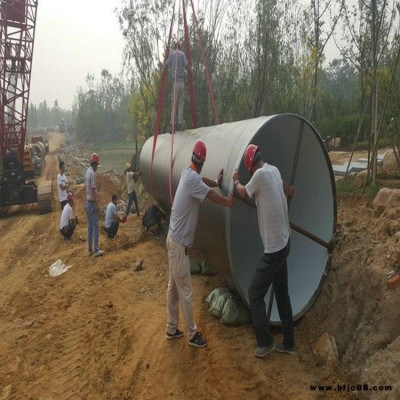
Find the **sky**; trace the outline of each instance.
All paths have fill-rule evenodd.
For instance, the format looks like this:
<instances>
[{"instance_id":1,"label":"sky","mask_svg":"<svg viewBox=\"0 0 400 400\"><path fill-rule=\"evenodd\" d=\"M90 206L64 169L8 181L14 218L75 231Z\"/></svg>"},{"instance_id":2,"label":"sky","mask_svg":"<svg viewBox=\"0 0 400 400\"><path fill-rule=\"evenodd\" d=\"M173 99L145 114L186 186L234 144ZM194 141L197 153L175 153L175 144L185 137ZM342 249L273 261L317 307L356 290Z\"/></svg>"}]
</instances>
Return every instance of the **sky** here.
<instances>
[{"instance_id":1,"label":"sky","mask_svg":"<svg viewBox=\"0 0 400 400\"><path fill-rule=\"evenodd\" d=\"M96 81L100 81L100 74L103 69L107 69L111 74L116 75L122 70L123 39L120 31L117 17L114 10L122 4L122 0L38 0L37 14L29 102L37 105L46 100L49 107L53 106L56 99L62 109L72 109L78 87L86 87L86 77L88 73L94 74Z\"/></svg>"}]
</instances>

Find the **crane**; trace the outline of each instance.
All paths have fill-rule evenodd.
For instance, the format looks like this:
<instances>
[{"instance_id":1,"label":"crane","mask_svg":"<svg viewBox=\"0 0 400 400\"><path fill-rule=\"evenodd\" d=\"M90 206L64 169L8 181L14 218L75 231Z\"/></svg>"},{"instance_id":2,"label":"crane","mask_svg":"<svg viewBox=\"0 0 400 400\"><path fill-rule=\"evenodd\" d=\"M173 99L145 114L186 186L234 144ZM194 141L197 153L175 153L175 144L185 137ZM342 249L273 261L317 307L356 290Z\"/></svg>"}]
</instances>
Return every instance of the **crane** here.
<instances>
[{"instance_id":1,"label":"crane","mask_svg":"<svg viewBox=\"0 0 400 400\"><path fill-rule=\"evenodd\" d=\"M38 203L39 214L52 210L52 184L50 180L37 185L34 179L38 171L34 168L35 160L45 157L45 152L38 150L38 145L31 148L25 146L32 64L36 19L38 0L1 0L0 5L0 110L0 206L8 206L18 204Z\"/></svg>"}]
</instances>

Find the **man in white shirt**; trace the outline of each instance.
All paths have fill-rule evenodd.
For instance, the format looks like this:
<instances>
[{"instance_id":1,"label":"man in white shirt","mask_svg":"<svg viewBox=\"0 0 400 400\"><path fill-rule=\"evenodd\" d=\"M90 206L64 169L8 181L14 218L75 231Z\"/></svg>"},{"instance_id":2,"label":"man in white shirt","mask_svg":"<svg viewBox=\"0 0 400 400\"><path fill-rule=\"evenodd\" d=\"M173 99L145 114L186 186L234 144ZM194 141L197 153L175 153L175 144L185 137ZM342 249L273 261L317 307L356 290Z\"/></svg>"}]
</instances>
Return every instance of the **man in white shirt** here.
<instances>
[{"instance_id":1,"label":"man in white shirt","mask_svg":"<svg viewBox=\"0 0 400 400\"><path fill-rule=\"evenodd\" d=\"M78 217L74 215L73 206L74 201L74 197L72 193L68 193L66 203L63 209L60 219L60 233L64 236L64 240L70 240L78 222Z\"/></svg>"},{"instance_id":2,"label":"man in white shirt","mask_svg":"<svg viewBox=\"0 0 400 400\"><path fill-rule=\"evenodd\" d=\"M252 320L257 342L257 347L254 352L255 357L262 358L275 349L279 352L291 354L295 352L292 309L288 289L287 259L290 249L290 228L289 223L287 197L291 198L294 194L294 187L283 183L279 170L274 166L268 164L261 159L260 147L250 144L246 149L244 155L244 163L251 176L250 181L244 186L239 181L239 171L235 170L232 177L236 191L241 198L248 202L254 195L257 208L258 222L260 234L264 247L264 253L257 265L248 289L249 300ZM273 284L279 315L282 323L283 335L283 344L275 345L269 329L264 298L271 284Z\"/></svg>"},{"instance_id":3,"label":"man in white shirt","mask_svg":"<svg viewBox=\"0 0 400 400\"><path fill-rule=\"evenodd\" d=\"M114 238L119 228L119 222L126 222L126 216L122 218L118 215L117 209L118 197L117 195L113 194L111 200L111 202L107 205L105 217L105 230L109 238Z\"/></svg>"},{"instance_id":4,"label":"man in white shirt","mask_svg":"<svg viewBox=\"0 0 400 400\"><path fill-rule=\"evenodd\" d=\"M69 186L68 180L67 179L65 175L65 165L64 161L60 161L59 164L59 172L57 176L57 183L58 195L61 207L62 210L67 202L67 190Z\"/></svg>"}]
</instances>

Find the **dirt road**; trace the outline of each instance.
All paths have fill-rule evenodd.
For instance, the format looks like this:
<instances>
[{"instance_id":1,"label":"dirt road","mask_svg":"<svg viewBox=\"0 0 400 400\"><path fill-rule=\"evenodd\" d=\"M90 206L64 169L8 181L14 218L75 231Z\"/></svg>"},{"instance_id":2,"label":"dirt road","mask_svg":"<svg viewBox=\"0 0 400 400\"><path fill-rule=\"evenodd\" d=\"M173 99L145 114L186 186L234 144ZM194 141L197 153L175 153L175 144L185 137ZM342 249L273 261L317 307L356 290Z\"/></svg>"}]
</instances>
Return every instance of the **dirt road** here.
<instances>
[{"instance_id":1,"label":"dirt road","mask_svg":"<svg viewBox=\"0 0 400 400\"><path fill-rule=\"evenodd\" d=\"M223 400L228 399L267 400L345 399L355 398L353 394L335 392L325 396L310 389L310 385L350 384L350 375L340 363L331 367L317 366L311 347L336 316L322 316L322 308L332 314L335 307L327 306L327 294L296 326L297 353L293 356L275 353L261 360L254 357L255 338L251 326L226 327L208 314L208 306L204 301L213 288L224 285L218 276L193 276L194 296L194 314L200 330L210 343L206 349L188 347L183 319L180 328L185 331L185 338L171 341L165 339L166 315L167 261L163 238L142 238L139 218L132 215L113 241L101 234L100 247L107 252L102 258L88 257L86 239L86 220L83 209L83 191L76 185L76 210L81 220L71 242L63 240L58 230L60 212L56 200L54 212L37 216L34 206L18 208L2 215L0 221L0 350L0 400L57 400L72 399L155 400L166 399ZM50 277L47 268L58 259L73 267L59 277ZM54 148L49 155L44 174L46 178L54 178L57 172L57 152ZM106 198L118 189L108 178L100 177L100 190ZM144 260L143 271L135 271L134 262L139 258ZM273 332L277 342L282 339L278 330ZM344 343L340 345L341 357L345 357Z\"/></svg>"}]
</instances>

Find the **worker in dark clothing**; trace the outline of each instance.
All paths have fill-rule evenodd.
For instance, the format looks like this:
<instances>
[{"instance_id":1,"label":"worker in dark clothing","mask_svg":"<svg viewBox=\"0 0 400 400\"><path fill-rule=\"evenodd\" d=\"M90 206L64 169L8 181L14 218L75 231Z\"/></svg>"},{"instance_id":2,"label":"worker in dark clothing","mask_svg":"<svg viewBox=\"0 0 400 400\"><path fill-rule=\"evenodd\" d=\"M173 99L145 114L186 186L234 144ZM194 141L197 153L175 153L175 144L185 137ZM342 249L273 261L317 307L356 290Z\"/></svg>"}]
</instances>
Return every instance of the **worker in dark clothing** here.
<instances>
[{"instance_id":1,"label":"worker in dark clothing","mask_svg":"<svg viewBox=\"0 0 400 400\"><path fill-rule=\"evenodd\" d=\"M161 225L161 221L162 219L166 221L167 217L160 209L155 203L147 208L143 217L142 222L143 229L147 232L150 232L158 237L160 235Z\"/></svg>"}]
</instances>

